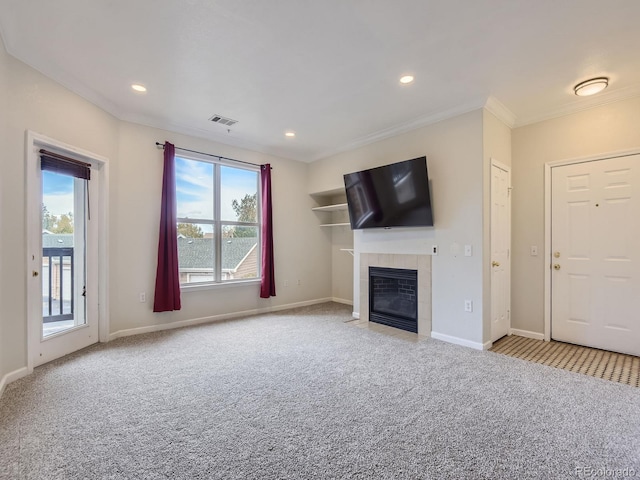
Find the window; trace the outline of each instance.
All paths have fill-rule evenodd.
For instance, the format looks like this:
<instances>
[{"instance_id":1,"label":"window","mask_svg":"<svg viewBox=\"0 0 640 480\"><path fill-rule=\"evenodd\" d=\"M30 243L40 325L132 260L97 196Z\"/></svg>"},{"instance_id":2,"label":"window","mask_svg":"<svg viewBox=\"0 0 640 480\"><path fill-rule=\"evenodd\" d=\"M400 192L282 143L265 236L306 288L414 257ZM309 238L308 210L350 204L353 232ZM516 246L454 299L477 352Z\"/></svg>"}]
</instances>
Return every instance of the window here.
<instances>
[{"instance_id":1,"label":"window","mask_svg":"<svg viewBox=\"0 0 640 480\"><path fill-rule=\"evenodd\" d=\"M241 168L215 161L175 156L176 178L178 250L180 285L187 285L259 279L260 251L259 169Z\"/></svg>"}]
</instances>

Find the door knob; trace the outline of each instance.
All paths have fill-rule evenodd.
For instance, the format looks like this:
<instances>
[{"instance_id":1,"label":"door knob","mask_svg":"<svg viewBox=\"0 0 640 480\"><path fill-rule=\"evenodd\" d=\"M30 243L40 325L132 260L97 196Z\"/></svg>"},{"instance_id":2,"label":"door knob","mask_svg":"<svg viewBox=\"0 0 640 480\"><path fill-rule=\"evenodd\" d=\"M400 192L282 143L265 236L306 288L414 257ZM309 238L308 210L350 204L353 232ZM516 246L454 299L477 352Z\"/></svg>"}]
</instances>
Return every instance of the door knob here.
<instances>
[{"instance_id":1,"label":"door knob","mask_svg":"<svg viewBox=\"0 0 640 480\"><path fill-rule=\"evenodd\" d=\"M500 263L496 261L492 261L492 265L493 267L497 267L500 266Z\"/></svg>"},{"instance_id":2,"label":"door knob","mask_svg":"<svg viewBox=\"0 0 640 480\"><path fill-rule=\"evenodd\" d=\"M561 267L560 264L554 264L553 267L556 270L560 270Z\"/></svg>"},{"instance_id":3,"label":"door knob","mask_svg":"<svg viewBox=\"0 0 640 480\"><path fill-rule=\"evenodd\" d=\"M558 251L557 251L554 253L554 257L557 258L561 257L560 256L560 252Z\"/></svg>"},{"instance_id":4,"label":"door knob","mask_svg":"<svg viewBox=\"0 0 640 480\"><path fill-rule=\"evenodd\" d=\"M33 277L37 277L39 274L39 272L37 271L32 271L32 275Z\"/></svg>"}]
</instances>

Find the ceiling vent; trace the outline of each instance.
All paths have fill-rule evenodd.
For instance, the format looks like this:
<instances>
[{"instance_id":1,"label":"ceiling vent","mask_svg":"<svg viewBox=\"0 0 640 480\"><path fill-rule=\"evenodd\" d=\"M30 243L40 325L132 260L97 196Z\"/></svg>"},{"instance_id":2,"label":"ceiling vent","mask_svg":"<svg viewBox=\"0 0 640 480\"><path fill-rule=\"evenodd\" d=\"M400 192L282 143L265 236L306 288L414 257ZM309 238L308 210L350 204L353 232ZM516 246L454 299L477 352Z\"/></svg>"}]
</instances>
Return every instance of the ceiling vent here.
<instances>
[{"instance_id":1,"label":"ceiling vent","mask_svg":"<svg viewBox=\"0 0 640 480\"><path fill-rule=\"evenodd\" d=\"M238 121L218 115L213 115L209 120L214 123L215 123L229 127L234 125L239 122Z\"/></svg>"}]
</instances>

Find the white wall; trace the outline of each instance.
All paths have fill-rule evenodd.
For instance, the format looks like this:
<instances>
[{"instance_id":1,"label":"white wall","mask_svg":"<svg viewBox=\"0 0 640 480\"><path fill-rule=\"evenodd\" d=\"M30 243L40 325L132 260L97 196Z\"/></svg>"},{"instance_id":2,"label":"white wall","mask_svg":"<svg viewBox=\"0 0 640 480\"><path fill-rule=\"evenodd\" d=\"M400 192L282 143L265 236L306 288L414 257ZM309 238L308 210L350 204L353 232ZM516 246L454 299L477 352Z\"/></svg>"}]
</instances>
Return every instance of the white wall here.
<instances>
[{"instance_id":1,"label":"white wall","mask_svg":"<svg viewBox=\"0 0 640 480\"><path fill-rule=\"evenodd\" d=\"M353 278L354 272L353 268L354 264L352 255L343 249L353 249L353 233L349 226L331 228L331 233L332 253L331 251L332 263L332 299L345 303L353 303Z\"/></svg>"},{"instance_id":2,"label":"white wall","mask_svg":"<svg viewBox=\"0 0 640 480\"><path fill-rule=\"evenodd\" d=\"M483 130L483 110L478 110L338 155L312 163L309 172L309 187L311 192L343 188L342 174L426 155L430 179L435 224L434 228L400 228L389 230L354 231L354 246L356 253L353 272L359 272L359 253L386 253L427 254L433 244L439 245L440 253L432 261L433 331L478 344L483 343L483 326L482 255L477 254L472 257L463 257L463 246L470 243L476 252L483 252ZM359 313L359 278L354 278L354 311ZM474 313L464 313L464 299L471 299L474 303Z\"/></svg>"},{"instance_id":3,"label":"white wall","mask_svg":"<svg viewBox=\"0 0 640 480\"><path fill-rule=\"evenodd\" d=\"M0 43L0 97L2 109L0 131L2 142L0 196L2 228L0 232L0 322L0 378L27 366L25 195L25 132L30 130L107 158L109 163L109 260L109 288L110 332L165 324L173 321L213 316L258 308L271 308L331 297L331 267L328 244L317 228L317 219L310 208L315 204L307 192L307 164L278 158L121 121L8 55ZM167 140L180 146L256 163L272 163L275 252L277 296L270 299L258 299L258 285L183 293L183 311L157 314L151 312L155 274L162 165L162 151L155 148L155 142ZM147 303L138 303L139 292L147 292ZM284 287L284 280L289 280L289 287Z\"/></svg>"},{"instance_id":4,"label":"white wall","mask_svg":"<svg viewBox=\"0 0 640 480\"><path fill-rule=\"evenodd\" d=\"M544 238L544 166L546 162L587 157L640 148L640 98L633 98L582 112L521 127L513 130L513 183L512 274L512 328L543 334L544 324L544 275L546 262L543 254ZM528 250L532 245L538 246L539 256L531 257Z\"/></svg>"},{"instance_id":5,"label":"white wall","mask_svg":"<svg viewBox=\"0 0 640 480\"><path fill-rule=\"evenodd\" d=\"M111 179L113 195L112 210L113 225L119 230L112 235L111 250L111 332L212 316L234 312L265 308L331 297L330 284L330 264L312 253L324 245L311 208L313 203L306 190L307 165L299 162L272 157L178 134L129 123L121 122L119 140L119 167ZM169 141L178 146L194 150L208 152L257 164L270 163L272 168L274 231L274 244L277 296L270 299L259 299L259 285L239 286L200 290L182 291L182 310L174 312L152 313L155 278L162 175L162 151L155 146L156 142ZM148 303L143 304L138 301L139 292L147 292ZM285 279L290 284L284 287Z\"/></svg>"},{"instance_id":6,"label":"white wall","mask_svg":"<svg viewBox=\"0 0 640 480\"><path fill-rule=\"evenodd\" d=\"M0 181L2 196L2 249L0 253L2 268L0 279L0 302L2 314L2 343L4 352L1 376L25 367L27 363L26 302L25 172L25 131L29 129L113 159L116 152L117 122L113 117L48 79L29 67L7 55L2 45L0 49L0 69L6 77L3 93L6 97L6 104L2 111L3 123L2 128L3 142L0 162L2 174Z\"/></svg>"}]
</instances>

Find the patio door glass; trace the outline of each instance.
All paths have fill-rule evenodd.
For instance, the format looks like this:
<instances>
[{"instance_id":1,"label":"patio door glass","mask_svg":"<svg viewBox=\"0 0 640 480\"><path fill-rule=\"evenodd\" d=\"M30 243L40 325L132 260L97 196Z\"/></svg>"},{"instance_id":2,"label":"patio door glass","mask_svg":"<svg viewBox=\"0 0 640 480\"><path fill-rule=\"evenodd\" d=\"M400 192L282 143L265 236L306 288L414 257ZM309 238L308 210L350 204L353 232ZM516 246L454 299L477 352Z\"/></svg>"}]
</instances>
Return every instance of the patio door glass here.
<instances>
[{"instance_id":1,"label":"patio door glass","mask_svg":"<svg viewBox=\"0 0 640 480\"><path fill-rule=\"evenodd\" d=\"M86 204L86 181L69 175L42 170L42 339L86 325L87 320L85 299L86 291Z\"/></svg>"}]
</instances>

